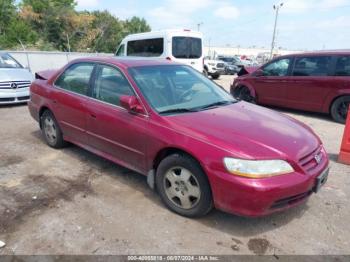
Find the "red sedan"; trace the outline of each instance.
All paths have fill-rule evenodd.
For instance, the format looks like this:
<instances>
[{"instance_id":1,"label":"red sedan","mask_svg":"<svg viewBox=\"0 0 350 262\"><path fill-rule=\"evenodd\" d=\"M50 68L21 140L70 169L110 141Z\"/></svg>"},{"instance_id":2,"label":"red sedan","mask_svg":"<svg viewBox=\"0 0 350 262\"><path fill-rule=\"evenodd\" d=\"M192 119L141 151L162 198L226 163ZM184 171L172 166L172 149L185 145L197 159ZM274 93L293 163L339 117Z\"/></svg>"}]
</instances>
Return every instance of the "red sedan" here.
<instances>
[{"instance_id":1,"label":"red sedan","mask_svg":"<svg viewBox=\"0 0 350 262\"><path fill-rule=\"evenodd\" d=\"M350 102L350 52L338 51L320 52L305 53L281 56L254 70L248 74L236 78L231 88L231 94L237 99L264 105L270 105L330 114L334 120L341 123L345 123Z\"/></svg>"},{"instance_id":2,"label":"red sedan","mask_svg":"<svg viewBox=\"0 0 350 262\"><path fill-rule=\"evenodd\" d=\"M327 179L329 160L320 140L309 127L277 112L244 102L238 102L219 86L188 66L173 63L169 61L127 60L111 58L90 58L73 61L60 70L37 73L35 82L31 86L31 100L29 104L30 113L38 122L48 145L54 148L62 148L68 141L119 164L145 175L150 186L156 189L164 203L170 210L185 216L201 216L210 211L213 206L224 211L246 216L259 216L285 209L305 201L313 192L317 192Z\"/></svg>"}]
</instances>

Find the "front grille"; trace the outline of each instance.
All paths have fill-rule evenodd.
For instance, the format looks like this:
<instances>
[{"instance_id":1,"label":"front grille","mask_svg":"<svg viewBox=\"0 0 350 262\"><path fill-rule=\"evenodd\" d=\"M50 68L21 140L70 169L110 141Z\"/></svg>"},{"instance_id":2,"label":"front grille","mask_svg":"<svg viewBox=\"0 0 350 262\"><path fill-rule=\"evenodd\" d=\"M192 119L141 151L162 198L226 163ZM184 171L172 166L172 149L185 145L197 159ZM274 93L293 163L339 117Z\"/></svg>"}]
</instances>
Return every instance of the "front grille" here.
<instances>
[{"instance_id":1,"label":"front grille","mask_svg":"<svg viewBox=\"0 0 350 262\"><path fill-rule=\"evenodd\" d=\"M300 166L302 167L304 171L309 172L311 171L319 165L324 160L324 156L322 153L322 147L320 147L316 149L309 154L300 159L299 162ZM322 158L320 162L317 162L316 160L316 156L321 156Z\"/></svg>"},{"instance_id":2,"label":"front grille","mask_svg":"<svg viewBox=\"0 0 350 262\"><path fill-rule=\"evenodd\" d=\"M224 68L224 63L219 63L215 66L218 68Z\"/></svg>"},{"instance_id":3,"label":"front grille","mask_svg":"<svg viewBox=\"0 0 350 262\"><path fill-rule=\"evenodd\" d=\"M294 204L301 201L306 198L312 194L312 191L311 191L292 196L287 198L281 199L273 203L273 205L269 208L273 209L276 209L286 207L286 206Z\"/></svg>"},{"instance_id":4,"label":"front grille","mask_svg":"<svg viewBox=\"0 0 350 262\"><path fill-rule=\"evenodd\" d=\"M22 97L20 97L16 98L20 101L23 101L31 99L30 98L30 96L26 96Z\"/></svg>"},{"instance_id":5,"label":"front grille","mask_svg":"<svg viewBox=\"0 0 350 262\"><path fill-rule=\"evenodd\" d=\"M0 98L0 102L11 102L15 101L15 98Z\"/></svg>"},{"instance_id":6,"label":"front grille","mask_svg":"<svg viewBox=\"0 0 350 262\"><path fill-rule=\"evenodd\" d=\"M9 81L5 82L0 82L0 89L15 89L28 88L30 86L31 82L29 81Z\"/></svg>"}]
</instances>

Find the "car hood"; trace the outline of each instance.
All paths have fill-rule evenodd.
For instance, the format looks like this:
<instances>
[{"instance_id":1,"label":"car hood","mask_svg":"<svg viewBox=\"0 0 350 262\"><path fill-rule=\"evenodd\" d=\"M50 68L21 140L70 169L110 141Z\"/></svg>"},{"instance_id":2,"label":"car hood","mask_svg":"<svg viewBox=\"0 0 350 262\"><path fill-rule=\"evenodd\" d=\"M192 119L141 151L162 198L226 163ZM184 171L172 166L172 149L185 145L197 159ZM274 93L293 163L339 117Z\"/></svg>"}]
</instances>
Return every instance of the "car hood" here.
<instances>
[{"instance_id":1,"label":"car hood","mask_svg":"<svg viewBox=\"0 0 350 262\"><path fill-rule=\"evenodd\" d=\"M243 102L238 102L231 105L193 113L175 115L167 118L175 128L188 135L209 143L213 144L231 153L235 157L249 159L292 159L297 161L317 148L322 143L310 128L294 119L285 115L262 107Z\"/></svg>"},{"instance_id":2,"label":"car hood","mask_svg":"<svg viewBox=\"0 0 350 262\"><path fill-rule=\"evenodd\" d=\"M33 80L33 76L29 71L29 70L22 68L0 68L0 82L13 81L31 81Z\"/></svg>"}]
</instances>

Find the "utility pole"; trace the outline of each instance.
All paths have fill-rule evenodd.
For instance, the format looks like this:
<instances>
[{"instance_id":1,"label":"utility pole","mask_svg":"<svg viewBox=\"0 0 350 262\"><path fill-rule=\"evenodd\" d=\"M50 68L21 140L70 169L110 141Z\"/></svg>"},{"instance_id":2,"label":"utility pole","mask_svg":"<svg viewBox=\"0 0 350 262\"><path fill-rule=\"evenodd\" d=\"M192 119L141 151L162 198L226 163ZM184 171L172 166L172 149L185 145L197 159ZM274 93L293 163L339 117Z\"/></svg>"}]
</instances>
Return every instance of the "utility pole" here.
<instances>
[{"instance_id":1,"label":"utility pole","mask_svg":"<svg viewBox=\"0 0 350 262\"><path fill-rule=\"evenodd\" d=\"M197 24L197 31L201 31L200 30L201 25L203 25L203 22L201 22Z\"/></svg>"},{"instance_id":2,"label":"utility pole","mask_svg":"<svg viewBox=\"0 0 350 262\"><path fill-rule=\"evenodd\" d=\"M280 9L283 5L283 3L279 3L278 5L274 5L273 7L276 12L275 15L275 20L273 34L271 46L270 59L272 59L273 53L274 48L275 44L276 31L278 18L279 11Z\"/></svg>"}]
</instances>

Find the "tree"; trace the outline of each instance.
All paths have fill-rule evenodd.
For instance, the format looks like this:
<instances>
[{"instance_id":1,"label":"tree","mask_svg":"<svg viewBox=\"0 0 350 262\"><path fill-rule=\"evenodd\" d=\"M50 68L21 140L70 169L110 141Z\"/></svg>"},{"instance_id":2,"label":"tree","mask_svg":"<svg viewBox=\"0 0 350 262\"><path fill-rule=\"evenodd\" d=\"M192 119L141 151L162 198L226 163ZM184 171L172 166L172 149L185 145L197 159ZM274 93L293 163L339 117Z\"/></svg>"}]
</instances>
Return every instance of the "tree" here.
<instances>
[{"instance_id":1,"label":"tree","mask_svg":"<svg viewBox=\"0 0 350 262\"><path fill-rule=\"evenodd\" d=\"M0 35L4 33L14 17L16 16L16 11L15 0L0 0Z\"/></svg>"},{"instance_id":2,"label":"tree","mask_svg":"<svg viewBox=\"0 0 350 262\"><path fill-rule=\"evenodd\" d=\"M135 16L130 19L131 20L126 20L125 23L126 32L129 34L145 32L147 32L151 31L151 27L147 24L146 20L143 18L135 17Z\"/></svg>"}]
</instances>

